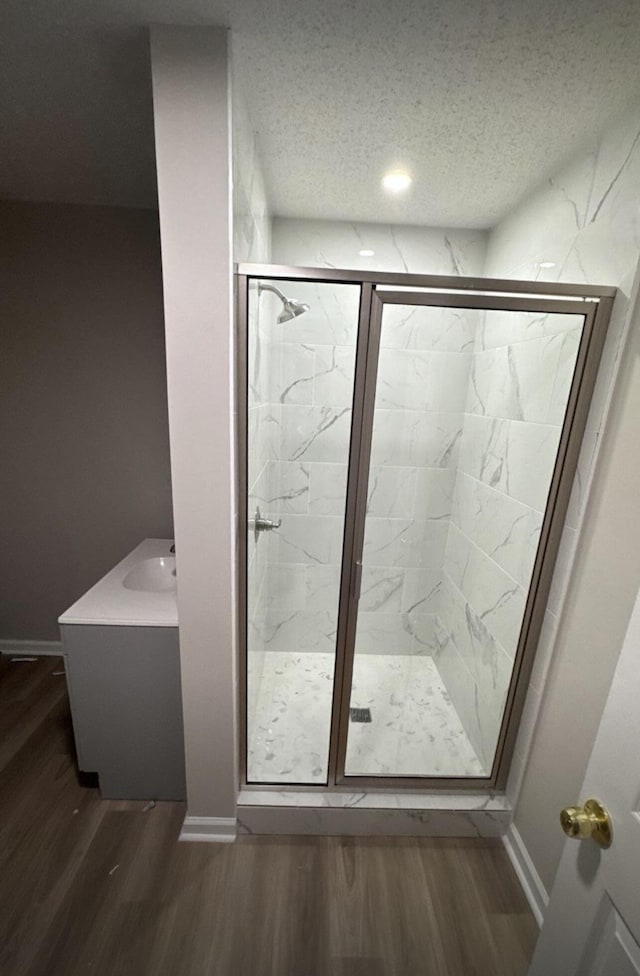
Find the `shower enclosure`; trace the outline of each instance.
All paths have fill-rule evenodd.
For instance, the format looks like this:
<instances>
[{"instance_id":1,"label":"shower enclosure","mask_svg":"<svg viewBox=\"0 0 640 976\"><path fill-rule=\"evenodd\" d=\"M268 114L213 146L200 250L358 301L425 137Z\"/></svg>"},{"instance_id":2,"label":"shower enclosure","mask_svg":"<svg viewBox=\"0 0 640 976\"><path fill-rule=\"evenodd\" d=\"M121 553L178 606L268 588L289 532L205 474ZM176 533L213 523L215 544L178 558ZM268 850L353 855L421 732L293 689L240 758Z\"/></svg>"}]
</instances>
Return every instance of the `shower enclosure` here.
<instances>
[{"instance_id":1,"label":"shower enclosure","mask_svg":"<svg viewBox=\"0 0 640 976\"><path fill-rule=\"evenodd\" d=\"M236 283L240 341L239 416L247 437L240 450L240 522L245 545L241 560L242 781L253 786L502 788L505 782L536 646L614 291L593 286L304 269L241 265Z\"/></svg>"}]
</instances>

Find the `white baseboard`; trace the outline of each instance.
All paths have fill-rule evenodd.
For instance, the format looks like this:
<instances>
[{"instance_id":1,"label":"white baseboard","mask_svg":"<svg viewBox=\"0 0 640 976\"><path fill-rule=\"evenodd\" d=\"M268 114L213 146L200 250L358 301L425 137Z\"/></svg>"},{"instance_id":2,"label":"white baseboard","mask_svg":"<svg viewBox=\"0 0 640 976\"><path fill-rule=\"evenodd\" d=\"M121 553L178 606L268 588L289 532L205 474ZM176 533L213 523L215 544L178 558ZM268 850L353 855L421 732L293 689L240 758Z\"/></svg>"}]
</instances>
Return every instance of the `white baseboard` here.
<instances>
[{"instance_id":1,"label":"white baseboard","mask_svg":"<svg viewBox=\"0 0 640 976\"><path fill-rule=\"evenodd\" d=\"M7 655L12 655L24 657L39 656L61 656L63 653L62 641L44 641L24 640L0 639L0 654Z\"/></svg>"},{"instance_id":2,"label":"white baseboard","mask_svg":"<svg viewBox=\"0 0 640 976\"><path fill-rule=\"evenodd\" d=\"M232 843L236 840L237 830L237 822L235 818L195 817L186 815L179 838L180 841L220 843Z\"/></svg>"},{"instance_id":3,"label":"white baseboard","mask_svg":"<svg viewBox=\"0 0 640 976\"><path fill-rule=\"evenodd\" d=\"M533 914L539 927L541 927L549 900L549 896L528 852L519 832L512 822L508 828L502 839L508 856L516 873Z\"/></svg>"}]
</instances>

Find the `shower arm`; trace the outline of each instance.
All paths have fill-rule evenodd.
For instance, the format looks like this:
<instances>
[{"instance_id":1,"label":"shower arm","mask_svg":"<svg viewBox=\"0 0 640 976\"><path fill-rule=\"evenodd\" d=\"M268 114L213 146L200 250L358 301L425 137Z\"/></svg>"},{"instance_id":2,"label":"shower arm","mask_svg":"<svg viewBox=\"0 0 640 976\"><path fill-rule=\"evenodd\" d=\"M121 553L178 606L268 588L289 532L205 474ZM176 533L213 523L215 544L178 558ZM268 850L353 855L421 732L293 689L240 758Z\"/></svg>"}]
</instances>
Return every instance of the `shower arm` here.
<instances>
[{"instance_id":1,"label":"shower arm","mask_svg":"<svg viewBox=\"0 0 640 976\"><path fill-rule=\"evenodd\" d=\"M275 286L271 284L263 284L262 282L258 282L258 292L259 296L263 291L268 291L272 292L278 296L283 303L283 305L287 305L289 301L279 289Z\"/></svg>"}]
</instances>

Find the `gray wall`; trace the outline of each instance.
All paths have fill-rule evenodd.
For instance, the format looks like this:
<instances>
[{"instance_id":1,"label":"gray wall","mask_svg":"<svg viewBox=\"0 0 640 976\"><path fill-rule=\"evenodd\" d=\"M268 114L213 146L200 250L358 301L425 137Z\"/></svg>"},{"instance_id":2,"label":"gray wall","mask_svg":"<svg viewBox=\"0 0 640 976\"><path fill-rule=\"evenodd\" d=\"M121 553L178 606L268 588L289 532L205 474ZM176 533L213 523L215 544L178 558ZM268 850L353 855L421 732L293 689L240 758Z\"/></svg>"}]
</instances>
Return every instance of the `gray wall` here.
<instances>
[{"instance_id":1,"label":"gray wall","mask_svg":"<svg viewBox=\"0 0 640 976\"><path fill-rule=\"evenodd\" d=\"M157 212L117 208L0 202L0 400L0 638L58 639L57 616L145 536L172 537L172 526L161 271Z\"/></svg>"}]
</instances>

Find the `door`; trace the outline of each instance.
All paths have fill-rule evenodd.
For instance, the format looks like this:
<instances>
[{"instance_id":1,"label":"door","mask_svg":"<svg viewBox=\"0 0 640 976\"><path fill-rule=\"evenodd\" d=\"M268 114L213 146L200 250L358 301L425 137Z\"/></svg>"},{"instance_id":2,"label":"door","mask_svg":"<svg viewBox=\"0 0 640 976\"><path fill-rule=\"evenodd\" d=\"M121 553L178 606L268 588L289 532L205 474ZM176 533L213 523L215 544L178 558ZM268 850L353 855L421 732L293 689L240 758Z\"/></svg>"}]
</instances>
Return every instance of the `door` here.
<instances>
[{"instance_id":1,"label":"door","mask_svg":"<svg viewBox=\"0 0 640 976\"><path fill-rule=\"evenodd\" d=\"M517 691L525 686L555 556L554 538L561 526L571 480L569 443L579 444L588 396L578 399L596 309L571 301L529 297L395 291L377 288L373 296L363 415L363 428L343 697L338 782L365 787L380 780L416 787L429 783L476 788L499 782L500 771L508 767L506 737Z\"/></svg>"},{"instance_id":2,"label":"door","mask_svg":"<svg viewBox=\"0 0 640 976\"><path fill-rule=\"evenodd\" d=\"M362 291L360 284L321 281L307 282L262 278L251 281L247 290L246 426L246 633L246 778L248 783L323 785L327 783L339 603L356 353Z\"/></svg>"},{"instance_id":3,"label":"door","mask_svg":"<svg viewBox=\"0 0 640 976\"><path fill-rule=\"evenodd\" d=\"M612 844L604 850L590 839L566 842L541 933L528 976L638 976L640 972L640 744L640 596L639 592L582 788L582 801L594 798L606 807L612 823Z\"/></svg>"},{"instance_id":4,"label":"door","mask_svg":"<svg viewBox=\"0 0 640 976\"><path fill-rule=\"evenodd\" d=\"M503 786L547 594L608 315L608 299L581 301L564 285L551 297L547 286L514 282L479 293L477 281L389 275L356 278L350 273L264 267L239 278L239 308L247 345L239 408L248 432L240 480L247 486L240 513L246 537L241 632L243 680L243 782L260 786L377 786L464 788Z\"/></svg>"}]
</instances>

